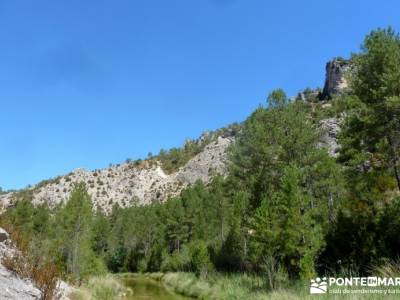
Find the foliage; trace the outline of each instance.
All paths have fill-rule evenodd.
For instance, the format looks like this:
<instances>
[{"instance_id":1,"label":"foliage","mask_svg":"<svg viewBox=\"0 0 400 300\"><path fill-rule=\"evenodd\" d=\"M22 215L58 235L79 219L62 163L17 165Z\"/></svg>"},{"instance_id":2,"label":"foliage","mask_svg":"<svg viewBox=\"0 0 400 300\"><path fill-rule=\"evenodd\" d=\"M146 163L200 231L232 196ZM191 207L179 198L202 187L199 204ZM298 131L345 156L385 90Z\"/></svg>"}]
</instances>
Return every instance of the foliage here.
<instances>
[{"instance_id":1,"label":"foliage","mask_svg":"<svg viewBox=\"0 0 400 300\"><path fill-rule=\"evenodd\" d=\"M344 135L344 160L354 164L365 164L367 161L384 172L388 169L392 170L397 186L400 192L400 91L400 37L393 29L389 28L384 30L379 29L370 33L366 38L362 48L362 52L353 56L354 72L351 82L352 89L360 102L359 108L349 115L347 122L347 128Z\"/></svg>"},{"instance_id":2,"label":"foliage","mask_svg":"<svg viewBox=\"0 0 400 300\"><path fill-rule=\"evenodd\" d=\"M82 183L76 185L72 192L69 200L65 206L59 212L56 218L60 240L57 243L64 261L66 270L75 280L87 277L92 274L100 273L104 273L105 269L102 264L102 261L97 258L93 249L92 231L93 219L92 204L85 185Z\"/></svg>"},{"instance_id":3,"label":"foliage","mask_svg":"<svg viewBox=\"0 0 400 300\"><path fill-rule=\"evenodd\" d=\"M367 36L362 47L361 53L354 54L352 58L353 69L350 81L352 94L350 103L346 108L346 119L340 135L341 150L338 160L345 168L345 175L347 190L347 194L344 198L337 219L326 238L327 247L320 257L321 270L337 270L342 268L351 269L357 272L367 272L370 265L376 265L388 259L394 259L398 256L396 237L398 227L396 221L399 215L398 202L396 195L400 189L399 164L400 142L400 68L400 38L392 28L374 30Z\"/></svg>"},{"instance_id":4,"label":"foliage","mask_svg":"<svg viewBox=\"0 0 400 300\"><path fill-rule=\"evenodd\" d=\"M15 207L11 208L2 216L1 220L2 226L6 228L11 232L17 233L18 238L12 238L25 257L31 260L33 266L42 267L48 270L48 276L54 271L49 271L52 267L57 267L57 274L60 272L67 275L72 280L80 281L92 274L100 274L105 272L105 268L101 259L97 256L95 251L98 244L94 238L94 230L93 225L98 225L98 223L93 222L94 218L91 201L85 186L82 182L76 186L72 192L69 200L66 205L62 204L53 211L45 205L34 206L29 200L21 200L16 203ZM45 279L40 273L40 269L37 275Z\"/></svg>"}]
</instances>

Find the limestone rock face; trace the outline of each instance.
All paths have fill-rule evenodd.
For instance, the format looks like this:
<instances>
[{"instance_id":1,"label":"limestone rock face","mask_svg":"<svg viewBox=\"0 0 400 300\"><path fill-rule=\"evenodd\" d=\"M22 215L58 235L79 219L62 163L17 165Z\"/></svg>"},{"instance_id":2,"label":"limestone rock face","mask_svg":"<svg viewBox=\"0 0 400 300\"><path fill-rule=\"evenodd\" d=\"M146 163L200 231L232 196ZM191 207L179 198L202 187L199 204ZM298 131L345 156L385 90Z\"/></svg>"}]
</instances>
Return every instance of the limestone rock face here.
<instances>
[{"instance_id":1,"label":"limestone rock face","mask_svg":"<svg viewBox=\"0 0 400 300\"><path fill-rule=\"evenodd\" d=\"M200 153L195 157L188 162L185 166L178 171L175 177L177 180L185 184L186 183L192 184L199 180L208 183L212 177L213 174L222 174L225 172L226 162L226 151L227 147L231 144L232 140L228 138L219 137L216 142L210 144L206 146L205 150Z\"/></svg>"},{"instance_id":2,"label":"limestone rock face","mask_svg":"<svg viewBox=\"0 0 400 300\"><path fill-rule=\"evenodd\" d=\"M334 94L342 93L348 87L348 83L346 79L346 74L350 69L350 64L348 60L336 58L326 64L326 76L324 88L323 92L324 96L330 96Z\"/></svg>"},{"instance_id":3,"label":"limestone rock face","mask_svg":"<svg viewBox=\"0 0 400 300\"><path fill-rule=\"evenodd\" d=\"M40 299L40 291L32 285L31 281L23 280L7 270L4 266L0 264L0 299L10 299L21 300Z\"/></svg>"},{"instance_id":4,"label":"limestone rock face","mask_svg":"<svg viewBox=\"0 0 400 300\"><path fill-rule=\"evenodd\" d=\"M320 121L319 126L323 133L320 140L319 145L322 148L326 148L330 156L334 157L338 157L338 151L340 146L338 142L338 134L340 130L340 127L344 119L332 117L334 118L330 118L324 119Z\"/></svg>"}]
</instances>

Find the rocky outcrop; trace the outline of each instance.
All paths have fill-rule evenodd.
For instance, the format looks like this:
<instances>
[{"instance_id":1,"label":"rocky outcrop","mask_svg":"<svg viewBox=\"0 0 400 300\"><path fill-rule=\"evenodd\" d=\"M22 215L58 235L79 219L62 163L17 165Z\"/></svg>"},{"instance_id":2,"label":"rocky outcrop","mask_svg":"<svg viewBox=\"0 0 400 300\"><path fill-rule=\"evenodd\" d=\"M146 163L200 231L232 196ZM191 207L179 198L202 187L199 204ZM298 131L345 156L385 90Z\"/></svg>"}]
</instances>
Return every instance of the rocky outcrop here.
<instances>
[{"instance_id":1,"label":"rocky outcrop","mask_svg":"<svg viewBox=\"0 0 400 300\"><path fill-rule=\"evenodd\" d=\"M21 279L11 272L7 270L4 266L0 264L0 299L8 299L23 300L40 299L40 291L35 287L33 285L30 281Z\"/></svg>"},{"instance_id":2,"label":"rocky outcrop","mask_svg":"<svg viewBox=\"0 0 400 300\"><path fill-rule=\"evenodd\" d=\"M133 162L129 162L119 165L115 165L101 170L89 171L82 169L78 169L67 175L57 178L39 186L35 186L30 189L35 204L47 203L53 206L68 199L75 183L85 182L95 207L101 209L106 212L110 211L115 203L123 207L128 207L134 204L144 205L156 201L161 202L179 194L184 188L198 180L208 183L215 174L224 174L227 157L227 149L234 139L233 137L226 137L220 136L204 147L201 152L189 160L187 164L174 173L166 174L159 163L152 161L144 161L141 165L137 165ZM12 205L15 194L10 193L0 196L0 202L6 207Z\"/></svg>"},{"instance_id":3,"label":"rocky outcrop","mask_svg":"<svg viewBox=\"0 0 400 300\"><path fill-rule=\"evenodd\" d=\"M314 102L318 101L321 96L321 92L320 89L312 89L308 88L299 92L295 98L295 100L297 100L309 102Z\"/></svg>"},{"instance_id":4,"label":"rocky outcrop","mask_svg":"<svg viewBox=\"0 0 400 300\"><path fill-rule=\"evenodd\" d=\"M294 99L303 101L312 102L316 102L320 100L327 100L331 99L333 95L344 93L349 87L347 76L351 70L351 66L350 61L340 58L335 58L326 64L326 71L324 87L322 91L319 89L312 89L308 88L300 91Z\"/></svg>"},{"instance_id":5,"label":"rocky outcrop","mask_svg":"<svg viewBox=\"0 0 400 300\"><path fill-rule=\"evenodd\" d=\"M228 146L231 144L232 140L231 138L227 138L219 137L215 142L208 145L205 150L200 153L195 157L188 162L185 166L178 171L174 177L180 182L184 184L192 184L199 180L208 183L212 177L216 174L223 174L225 170L226 164L227 155L226 151Z\"/></svg>"},{"instance_id":6,"label":"rocky outcrop","mask_svg":"<svg viewBox=\"0 0 400 300\"><path fill-rule=\"evenodd\" d=\"M341 58L336 58L326 64L326 76L325 83L323 91L323 97L330 97L334 94L338 94L344 92L348 86L348 82L346 78L346 74L350 69L350 65L349 61Z\"/></svg>"},{"instance_id":7,"label":"rocky outcrop","mask_svg":"<svg viewBox=\"0 0 400 300\"><path fill-rule=\"evenodd\" d=\"M2 243L8 240L9 239L9 235L4 229L0 228L0 243Z\"/></svg>"},{"instance_id":8,"label":"rocky outcrop","mask_svg":"<svg viewBox=\"0 0 400 300\"><path fill-rule=\"evenodd\" d=\"M319 124L319 128L321 129L322 133L319 144L318 143L319 147L327 149L330 156L334 157L338 157L338 151L340 146L338 142L338 134L340 130L341 124L343 123L343 119L339 118L331 117L333 118L329 118L321 120Z\"/></svg>"},{"instance_id":9,"label":"rocky outcrop","mask_svg":"<svg viewBox=\"0 0 400 300\"><path fill-rule=\"evenodd\" d=\"M14 256L18 251L12 244L8 233L4 229L0 228L0 299L21 300L41 299L41 293L39 289L35 287L32 281L28 279L24 279L7 269L1 262L4 256ZM63 281L59 280L58 283L55 299L60 300L70 300L68 296L72 291L72 287Z\"/></svg>"},{"instance_id":10,"label":"rocky outcrop","mask_svg":"<svg viewBox=\"0 0 400 300\"><path fill-rule=\"evenodd\" d=\"M41 292L32 284L31 280L23 279L7 269L0 263L0 299L8 299L23 300L40 299ZM12 255L15 251L12 246L7 232L0 228L0 235L2 238L0 242L0 262L5 255Z\"/></svg>"}]
</instances>

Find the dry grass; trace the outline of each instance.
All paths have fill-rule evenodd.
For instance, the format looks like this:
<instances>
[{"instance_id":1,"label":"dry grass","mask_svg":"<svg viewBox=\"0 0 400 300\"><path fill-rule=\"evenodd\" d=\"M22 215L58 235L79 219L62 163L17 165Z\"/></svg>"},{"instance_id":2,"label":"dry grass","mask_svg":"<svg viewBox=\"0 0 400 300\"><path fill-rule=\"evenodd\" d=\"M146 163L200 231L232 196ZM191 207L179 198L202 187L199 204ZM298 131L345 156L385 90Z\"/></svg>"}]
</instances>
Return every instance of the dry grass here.
<instances>
[{"instance_id":1,"label":"dry grass","mask_svg":"<svg viewBox=\"0 0 400 300\"><path fill-rule=\"evenodd\" d=\"M400 262L398 261L389 261L381 265L376 266L371 269L371 274L373 274L382 277L400 277Z\"/></svg>"},{"instance_id":2,"label":"dry grass","mask_svg":"<svg viewBox=\"0 0 400 300\"><path fill-rule=\"evenodd\" d=\"M132 292L127 288L118 280L109 274L108 276L98 277L93 277L88 280L88 282L83 285L79 288L72 292L70 296L71 300L115 300L124 298Z\"/></svg>"}]
</instances>

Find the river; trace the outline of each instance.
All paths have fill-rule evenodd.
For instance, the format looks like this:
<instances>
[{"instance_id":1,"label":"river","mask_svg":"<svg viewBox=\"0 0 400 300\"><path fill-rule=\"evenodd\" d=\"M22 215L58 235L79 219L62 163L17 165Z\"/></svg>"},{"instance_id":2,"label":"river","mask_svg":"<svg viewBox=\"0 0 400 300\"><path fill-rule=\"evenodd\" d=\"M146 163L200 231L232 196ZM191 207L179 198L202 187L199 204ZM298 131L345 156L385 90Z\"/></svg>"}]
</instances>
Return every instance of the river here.
<instances>
[{"instance_id":1,"label":"river","mask_svg":"<svg viewBox=\"0 0 400 300\"><path fill-rule=\"evenodd\" d=\"M132 276L132 277L123 279L124 284L132 290L132 294L126 297L124 300L188 300L193 298L185 297L174 293L165 288L162 283L154 280L141 277Z\"/></svg>"}]
</instances>

